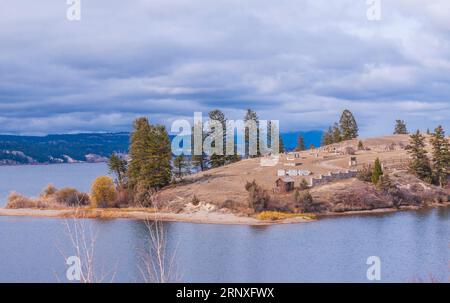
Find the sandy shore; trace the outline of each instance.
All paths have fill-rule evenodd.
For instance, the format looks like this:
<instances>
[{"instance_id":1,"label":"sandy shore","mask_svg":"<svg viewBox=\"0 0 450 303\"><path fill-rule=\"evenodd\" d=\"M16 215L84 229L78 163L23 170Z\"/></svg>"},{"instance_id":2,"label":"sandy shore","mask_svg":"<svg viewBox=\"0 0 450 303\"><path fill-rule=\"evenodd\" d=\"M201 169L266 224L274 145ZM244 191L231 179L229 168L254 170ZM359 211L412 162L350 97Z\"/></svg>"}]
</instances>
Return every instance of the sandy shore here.
<instances>
[{"instance_id":1,"label":"sandy shore","mask_svg":"<svg viewBox=\"0 0 450 303\"><path fill-rule=\"evenodd\" d=\"M243 225L261 226L279 224L292 224L312 222L318 220L299 217L273 221L269 220L262 220L252 217L244 216L240 216L230 213L199 211L187 213L171 213L159 212L157 213L150 209L129 209L125 208L121 209L27 209L12 209L0 208L0 216L23 217L60 218L71 218L76 217L81 218L104 219L120 219L118 218L141 220L158 220L170 222L182 222L204 224ZM387 208L383 208L371 210L353 211L338 213L328 213L318 214L317 218L359 215L372 215L405 211L417 210L420 208L411 206L399 209ZM450 207L450 203L445 203L439 204L428 205L429 208L440 207Z\"/></svg>"},{"instance_id":2,"label":"sandy shore","mask_svg":"<svg viewBox=\"0 0 450 303\"><path fill-rule=\"evenodd\" d=\"M76 217L83 218L112 219L123 218L141 220L153 220L157 219L162 221L175 222L183 222L205 224L243 225L261 225L284 224L289 224L310 222L315 220L302 218L292 218L278 221L260 220L254 217L238 216L234 214L228 213L211 212L201 211L189 213L167 213L161 212L157 213L149 211L142 210L114 209L116 210L102 209L83 209L78 211L70 209L53 210L43 209L10 209L0 208L0 216L31 217L56 218L69 218Z\"/></svg>"}]
</instances>

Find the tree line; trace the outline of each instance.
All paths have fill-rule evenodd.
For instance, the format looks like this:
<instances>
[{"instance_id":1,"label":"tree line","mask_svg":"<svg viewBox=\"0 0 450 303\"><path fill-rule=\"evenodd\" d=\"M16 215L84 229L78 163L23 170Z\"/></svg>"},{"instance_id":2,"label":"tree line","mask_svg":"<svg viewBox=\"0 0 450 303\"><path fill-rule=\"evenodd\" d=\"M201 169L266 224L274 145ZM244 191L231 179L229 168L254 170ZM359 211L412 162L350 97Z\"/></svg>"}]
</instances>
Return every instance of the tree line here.
<instances>
[{"instance_id":1,"label":"tree line","mask_svg":"<svg viewBox=\"0 0 450 303\"><path fill-rule=\"evenodd\" d=\"M324 146L340 142L357 138L359 129L355 118L351 111L345 109L342 113L340 118L339 123L336 122L325 131L322 138L322 146Z\"/></svg>"},{"instance_id":2,"label":"tree line","mask_svg":"<svg viewBox=\"0 0 450 303\"><path fill-rule=\"evenodd\" d=\"M203 142L207 136L214 132L214 128L205 132L202 125L202 152L196 156L192 151L191 155L181 154L173 159L171 148L171 144L167 130L164 125L152 125L147 118L143 117L136 119L133 124L133 129L130 140L129 153L129 160L124 159L115 154L110 157L108 165L110 172L114 174L118 193L124 195L128 199L146 206L150 206L153 194L162 188L168 185L177 178L182 179L183 175L190 172L191 167L197 170L201 171L222 166L239 161L242 157L237 152L237 144L235 143L235 152L231 155L226 155L226 130L227 120L222 111L216 109L209 112L209 119L220 122L223 133L223 153L219 154L214 153L208 156L203 148ZM257 157L261 155L259 148L259 118L255 111L247 109L244 119L244 123L251 120L256 122L257 130L256 138L252 138L253 134L246 127L245 132L245 157ZM257 140L257 154L250 156L250 140ZM271 147L271 129L273 125L269 122L267 143ZM280 152L284 152L284 146L280 135ZM213 142L212 147L219 143Z\"/></svg>"},{"instance_id":3,"label":"tree line","mask_svg":"<svg viewBox=\"0 0 450 303\"><path fill-rule=\"evenodd\" d=\"M426 137L418 130L414 133L410 135L410 144L406 147L411 158L410 169L418 178L431 184L435 184L443 187L447 184L450 174L450 144L448 139L445 134L444 128L440 125L430 134L431 154L431 160L426 149Z\"/></svg>"}]
</instances>

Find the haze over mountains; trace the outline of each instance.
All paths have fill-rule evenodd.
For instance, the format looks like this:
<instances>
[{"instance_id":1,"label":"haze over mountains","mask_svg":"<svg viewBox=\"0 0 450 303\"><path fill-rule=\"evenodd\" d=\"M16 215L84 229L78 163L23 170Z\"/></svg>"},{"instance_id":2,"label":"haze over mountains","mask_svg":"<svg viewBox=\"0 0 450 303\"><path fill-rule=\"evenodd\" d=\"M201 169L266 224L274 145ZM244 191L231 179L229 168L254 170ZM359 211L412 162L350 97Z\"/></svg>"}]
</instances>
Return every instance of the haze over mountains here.
<instances>
[{"instance_id":1,"label":"haze over mountains","mask_svg":"<svg viewBox=\"0 0 450 303\"><path fill-rule=\"evenodd\" d=\"M69 163L82 162L104 162L113 152L120 153L127 153L128 149L130 133L122 132L120 133L97 133L67 134L40 136L34 136L0 135L0 165L31 164ZM310 131L306 132L294 132L281 134L287 150L294 149L297 143L297 138L300 133L304 136L306 148L312 145L319 146L322 135L322 131Z\"/></svg>"}]
</instances>

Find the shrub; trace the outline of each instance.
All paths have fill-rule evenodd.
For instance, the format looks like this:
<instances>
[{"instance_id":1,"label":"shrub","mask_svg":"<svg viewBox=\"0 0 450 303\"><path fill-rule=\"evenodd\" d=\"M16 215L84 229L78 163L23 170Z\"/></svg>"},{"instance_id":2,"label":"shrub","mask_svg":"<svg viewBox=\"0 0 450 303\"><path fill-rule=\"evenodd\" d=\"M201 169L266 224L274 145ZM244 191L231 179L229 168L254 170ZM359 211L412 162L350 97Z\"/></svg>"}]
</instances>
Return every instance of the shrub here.
<instances>
[{"instance_id":1,"label":"shrub","mask_svg":"<svg viewBox=\"0 0 450 303\"><path fill-rule=\"evenodd\" d=\"M48 184L42 191L40 196L44 198L47 198L52 196L55 195L58 190L54 185L50 184Z\"/></svg>"},{"instance_id":2,"label":"shrub","mask_svg":"<svg viewBox=\"0 0 450 303\"><path fill-rule=\"evenodd\" d=\"M371 182L372 180L372 169L370 165L369 166L365 166L360 170L357 172L357 176L356 176L358 180L365 182Z\"/></svg>"},{"instance_id":3,"label":"shrub","mask_svg":"<svg viewBox=\"0 0 450 303\"><path fill-rule=\"evenodd\" d=\"M200 201L195 194L192 199L191 203L195 206L199 205Z\"/></svg>"},{"instance_id":4,"label":"shrub","mask_svg":"<svg viewBox=\"0 0 450 303\"><path fill-rule=\"evenodd\" d=\"M362 141L360 140L358 143L358 150L364 150L364 146Z\"/></svg>"},{"instance_id":5,"label":"shrub","mask_svg":"<svg viewBox=\"0 0 450 303\"><path fill-rule=\"evenodd\" d=\"M154 207L154 196L155 192L154 188L150 185L146 184L146 182L144 181L139 181L137 185L135 190L133 199L135 204L136 204L142 207Z\"/></svg>"},{"instance_id":6,"label":"shrub","mask_svg":"<svg viewBox=\"0 0 450 303\"><path fill-rule=\"evenodd\" d=\"M35 208L37 204L36 201L21 195L17 193L13 192L8 197L6 208L10 209L31 208Z\"/></svg>"},{"instance_id":7,"label":"shrub","mask_svg":"<svg viewBox=\"0 0 450 303\"><path fill-rule=\"evenodd\" d=\"M313 198L309 191L307 190L301 192L297 190L295 194L295 200L298 205L298 209L299 208L304 212L312 212L314 211L313 202L314 204Z\"/></svg>"},{"instance_id":8,"label":"shrub","mask_svg":"<svg viewBox=\"0 0 450 303\"><path fill-rule=\"evenodd\" d=\"M380 178L383 174L381 163L378 157L375 161L374 167L372 173L371 179L373 183L373 184L377 185L380 179Z\"/></svg>"},{"instance_id":9,"label":"shrub","mask_svg":"<svg viewBox=\"0 0 450 303\"><path fill-rule=\"evenodd\" d=\"M73 188L64 188L56 192L55 197L56 202L69 206L81 206L88 205L90 200L88 195L86 193L82 193Z\"/></svg>"},{"instance_id":10,"label":"shrub","mask_svg":"<svg viewBox=\"0 0 450 303\"><path fill-rule=\"evenodd\" d=\"M103 208L110 207L114 207L116 203L117 195L114 182L110 177L105 176L101 176L96 179L93 183L91 189L91 193L92 205L95 207L99 207Z\"/></svg>"},{"instance_id":11,"label":"shrub","mask_svg":"<svg viewBox=\"0 0 450 303\"><path fill-rule=\"evenodd\" d=\"M305 181L307 180L303 178L299 186L300 190L305 190L309 188L309 185L307 181Z\"/></svg>"},{"instance_id":12,"label":"shrub","mask_svg":"<svg viewBox=\"0 0 450 303\"><path fill-rule=\"evenodd\" d=\"M270 201L270 197L266 190L265 190L261 187L254 180L251 182L247 182L245 186L246 191L247 189L248 195L249 207L253 209L256 212L260 212L266 209L268 204Z\"/></svg>"},{"instance_id":13,"label":"shrub","mask_svg":"<svg viewBox=\"0 0 450 303\"><path fill-rule=\"evenodd\" d=\"M355 151L353 147L347 146L349 147L345 147L345 154L350 155L355 155L356 152Z\"/></svg>"}]
</instances>

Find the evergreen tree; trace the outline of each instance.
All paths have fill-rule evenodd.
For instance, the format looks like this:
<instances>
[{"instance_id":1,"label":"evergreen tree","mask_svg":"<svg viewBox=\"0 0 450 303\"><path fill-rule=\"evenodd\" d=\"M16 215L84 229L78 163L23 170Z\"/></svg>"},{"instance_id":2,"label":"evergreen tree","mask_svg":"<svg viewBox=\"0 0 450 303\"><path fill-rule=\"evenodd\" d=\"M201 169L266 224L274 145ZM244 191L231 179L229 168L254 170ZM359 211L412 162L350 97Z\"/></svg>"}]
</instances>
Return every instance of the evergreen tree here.
<instances>
[{"instance_id":1,"label":"evergreen tree","mask_svg":"<svg viewBox=\"0 0 450 303\"><path fill-rule=\"evenodd\" d=\"M359 139L358 146L358 150L364 150L364 146L362 141L360 140Z\"/></svg>"},{"instance_id":2,"label":"evergreen tree","mask_svg":"<svg viewBox=\"0 0 450 303\"><path fill-rule=\"evenodd\" d=\"M279 153L283 153L285 152L285 148L283 140L281 134L279 136Z\"/></svg>"},{"instance_id":3,"label":"evergreen tree","mask_svg":"<svg viewBox=\"0 0 450 303\"><path fill-rule=\"evenodd\" d=\"M200 171L203 171L207 169L207 165L208 161L207 157L203 149L203 143L206 137L206 133L203 130L203 126L201 125L197 125L198 128L201 128L201 133L202 131L200 146L201 144L201 153L197 155L194 150L194 143L195 145L194 139L195 141L194 134L194 127L192 130L191 143L192 141L192 151L191 155L192 165L200 169Z\"/></svg>"},{"instance_id":4,"label":"evergreen tree","mask_svg":"<svg viewBox=\"0 0 450 303\"><path fill-rule=\"evenodd\" d=\"M157 190L167 185L171 180L171 150L170 139L164 126L158 125L154 126L150 125L147 118L138 118L134 123L134 129L131 136L130 153L131 160L129 166L128 172L129 186L135 193L139 186L140 192Z\"/></svg>"},{"instance_id":5,"label":"evergreen tree","mask_svg":"<svg viewBox=\"0 0 450 303\"><path fill-rule=\"evenodd\" d=\"M131 190L135 191L138 184L142 177L143 166L145 162L149 161L149 150L151 143L151 128L147 118L143 117L135 120L134 123L134 129L131 135L129 152L130 158L128 173L129 186Z\"/></svg>"},{"instance_id":6,"label":"evergreen tree","mask_svg":"<svg viewBox=\"0 0 450 303\"><path fill-rule=\"evenodd\" d=\"M258 157L262 154L260 154L259 143L259 119L255 111L252 110L248 108L246 114L244 118L244 122L253 121L255 121L257 129L256 130L256 134L250 134L249 130L247 127L245 130L245 154L248 156L254 157ZM250 153L250 142L254 143L256 142L257 149L256 154L257 155L249 155Z\"/></svg>"},{"instance_id":7,"label":"evergreen tree","mask_svg":"<svg viewBox=\"0 0 450 303\"><path fill-rule=\"evenodd\" d=\"M394 134L408 134L407 128L405 122L402 120L396 120L395 131L394 129Z\"/></svg>"},{"instance_id":8,"label":"evergreen tree","mask_svg":"<svg viewBox=\"0 0 450 303\"><path fill-rule=\"evenodd\" d=\"M332 128L330 127L329 126L328 130L323 133L321 145L323 146L327 146L328 145L333 144Z\"/></svg>"},{"instance_id":9,"label":"evergreen tree","mask_svg":"<svg viewBox=\"0 0 450 303\"><path fill-rule=\"evenodd\" d=\"M302 135L298 135L297 144L295 151L304 151L306 149L305 146L304 139Z\"/></svg>"},{"instance_id":10,"label":"evergreen tree","mask_svg":"<svg viewBox=\"0 0 450 303\"><path fill-rule=\"evenodd\" d=\"M338 143L342 141L343 139L342 133L340 128L337 123L335 123L332 130L332 143Z\"/></svg>"},{"instance_id":11,"label":"evergreen tree","mask_svg":"<svg viewBox=\"0 0 450 303\"><path fill-rule=\"evenodd\" d=\"M341 133L342 140L350 140L358 137L358 127L355 119L353 115L348 109L344 110L341 116L339 124Z\"/></svg>"},{"instance_id":12,"label":"evergreen tree","mask_svg":"<svg viewBox=\"0 0 450 303\"><path fill-rule=\"evenodd\" d=\"M378 157L375 161L372 173L372 183L376 185L377 185L380 178L383 174L381 163Z\"/></svg>"},{"instance_id":13,"label":"evergreen tree","mask_svg":"<svg viewBox=\"0 0 450 303\"><path fill-rule=\"evenodd\" d=\"M115 175L116 177L115 183L116 183L118 187L124 187L126 182L127 166L128 162L124 159L121 159L117 154L113 153L109 159L108 164L109 172Z\"/></svg>"},{"instance_id":14,"label":"evergreen tree","mask_svg":"<svg viewBox=\"0 0 450 303\"><path fill-rule=\"evenodd\" d=\"M429 159L427 155L427 151L425 149L425 138L418 129L417 132L410 135L410 142L406 149L410 155L412 159L410 166L410 170L422 180L426 181L430 183L432 182L432 172Z\"/></svg>"},{"instance_id":15,"label":"evergreen tree","mask_svg":"<svg viewBox=\"0 0 450 303\"><path fill-rule=\"evenodd\" d=\"M172 158L171 145L170 139L165 127L166 126L160 125L156 125L151 127L152 131L151 138L152 138L150 148L150 156L151 161L147 164L149 167L151 176L149 185L154 189L159 189L169 184L172 178L172 171L171 162Z\"/></svg>"},{"instance_id":16,"label":"evergreen tree","mask_svg":"<svg viewBox=\"0 0 450 303\"><path fill-rule=\"evenodd\" d=\"M433 166L433 172L436 180L438 184L442 187L446 185L448 177L450 173L450 153L449 142L445 135L445 132L442 126L438 126L432 135L431 142L433 149L433 160L432 158Z\"/></svg>"},{"instance_id":17,"label":"evergreen tree","mask_svg":"<svg viewBox=\"0 0 450 303\"><path fill-rule=\"evenodd\" d=\"M188 167L188 163L187 163L186 159L183 154L181 154L174 159L173 163L175 170L175 175L181 179L183 175L183 170Z\"/></svg>"},{"instance_id":18,"label":"evergreen tree","mask_svg":"<svg viewBox=\"0 0 450 303\"><path fill-rule=\"evenodd\" d=\"M222 126L222 130L223 134L222 142L223 148L222 155L216 154L211 155L211 157L210 162L212 167L217 167L225 165L227 160L226 153L226 120L225 116L221 110L215 109L209 113L209 116L210 120L214 120L220 122ZM216 143L217 142L214 142L212 147L214 147ZM214 131L213 129L212 132Z\"/></svg>"}]
</instances>

